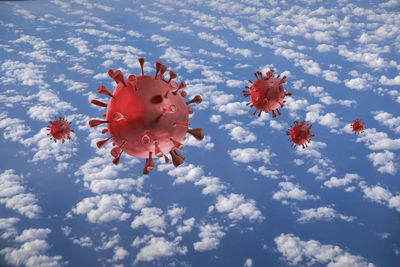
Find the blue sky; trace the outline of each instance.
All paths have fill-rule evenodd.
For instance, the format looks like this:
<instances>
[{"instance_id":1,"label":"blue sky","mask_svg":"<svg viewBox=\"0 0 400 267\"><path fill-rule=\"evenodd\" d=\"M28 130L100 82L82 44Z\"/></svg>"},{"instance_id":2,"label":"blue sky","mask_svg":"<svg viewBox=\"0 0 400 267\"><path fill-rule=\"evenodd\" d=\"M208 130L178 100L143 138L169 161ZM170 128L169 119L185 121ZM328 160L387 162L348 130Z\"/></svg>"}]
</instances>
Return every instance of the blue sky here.
<instances>
[{"instance_id":1,"label":"blue sky","mask_svg":"<svg viewBox=\"0 0 400 267\"><path fill-rule=\"evenodd\" d=\"M263 1L259 0L119 1L0 1L0 8L0 163L0 266L350 266L397 266L400 261L400 183L399 179L400 121L399 107L400 103L400 4L399 0L381 1ZM189 118L192 128L202 127L206 136L201 143L188 136L182 153L187 157L185 163L177 168L155 159L156 169L148 176L141 175L145 160L123 155L118 166L112 165L111 143L99 150L95 143L103 137L98 128L89 128L88 121L94 118L101 119L102 109L89 104L94 98L107 102L107 98L96 93L99 84L114 89L115 83L107 75L108 69L121 70L126 76L140 74L139 57L146 58L145 74L155 74L155 61L159 61L178 74L177 81L186 81L188 100L200 93L204 102L194 106L195 114ZM286 91L291 92L281 116L272 119L270 114L254 117L241 92L255 71L267 72L270 68L287 77ZM294 120L305 120L313 125L312 132L315 136L307 149L292 149L285 133ZM72 123L72 140L53 144L47 136L46 125L55 116L63 116ZM366 123L366 130L358 136L351 132L350 123L357 117Z\"/></svg>"}]
</instances>

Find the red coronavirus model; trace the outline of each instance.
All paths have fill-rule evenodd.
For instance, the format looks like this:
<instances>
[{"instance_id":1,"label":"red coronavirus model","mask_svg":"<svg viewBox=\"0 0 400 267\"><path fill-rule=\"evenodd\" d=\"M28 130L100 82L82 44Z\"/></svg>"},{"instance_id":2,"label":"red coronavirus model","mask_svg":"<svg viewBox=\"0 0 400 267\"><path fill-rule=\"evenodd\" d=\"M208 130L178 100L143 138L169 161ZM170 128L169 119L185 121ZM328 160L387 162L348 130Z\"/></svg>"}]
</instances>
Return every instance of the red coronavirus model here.
<instances>
[{"instance_id":1,"label":"red coronavirus model","mask_svg":"<svg viewBox=\"0 0 400 267\"><path fill-rule=\"evenodd\" d=\"M356 134L362 133L364 131L365 127L365 123L358 119L356 119L356 121L355 119L351 125L350 123L351 129L352 127L352 132L354 132Z\"/></svg>"},{"instance_id":2,"label":"red coronavirus model","mask_svg":"<svg viewBox=\"0 0 400 267\"><path fill-rule=\"evenodd\" d=\"M300 146L301 145L303 149L307 147L308 147L307 143L310 143L311 139L314 135L310 133L312 127L312 123L311 125L305 124L305 123L304 119L299 125L299 121L294 121L294 126L290 125L290 127L286 133L286 135L290 136L290 137L289 141L293 143L294 144L291 144L292 147L296 147L296 145Z\"/></svg>"},{"instance_id":3,"label":"red coronavirus model","mask_svg":"<svg viewBox=\"0 0 400 267\"><path fill-rule=\"evenodd\" d=\"M186 92L180 90L186 87L185 81L178 84L172 80L177 76L173 71L169 71L169 80L164 80L164 74L167 68L160 62L156 62L156 72L154 76L144 75L143 70L144 58L139 58L141 69L141 76L130 75L126 80L120 70L114 71L109 69L108 74L118 84L112 94L103 85L99 86L97 92L111 97L107 104L97 100L91 100L92 104L107 108L107 112L103 116L107 120L89 120L89 126L93 127L103 124L107 124L107 129L102 130L102 134L109 132L111 137L97 142L98 149L102 147L108 140L113 139L113 146L110 153L114 157L113 164L118 165L122 153L141 158L147 158L144 169L142 174L147 174L155 168L153 156L160 157L164 156L165 162L169 163L169 159L165 154L170 153L173 165L176 167L184 163L185 157L176 150L184 148L181 143L186 137L187 132L200 141L204 138L202 128L188 129L189 124L188 120L189 114L193 114L193 109L187 106L192 103L201 103L201 98L198 94L191 101L185 102Z\"/></svg>"},{"instance_id":4,"label":"red coronavirus model","mask_svg":"<svg viewBox=\"0 0 400 267\"><path fill-rule=\"evenodd\" d=\"M49 121L50 125L47 126L47 130L50 131L47 135L51 135L50 140L54 140L55 144L57 140L62 140L62 143L64 143L66 138L71 140L70 133L75 131L71 129L70 128L71 122L69 122L63 118L62 117L58 117L58 121L56 115L55 117L55 121Z\"/></svg>"},{"instance_id":5,"label":"red coronavirus model","mask_svg":"<svg viewBox=\"0 0 400 267\"><path fill-rule=\"evenodd\" d=\"M244 86L251 91L243 90L243 95L245 98L250 96L251 101L245 105L252 107L251 108L255 107L256 109L253 114L254 116L259 110L258 116L260 116L263 111L267 113L271 112L274 119L276 116L275 112L276 110L279 116L281 113L278 109L279 107L284 108L285 99L284 101L285 96L291 96L291 93L285 92L283 85L286 81L286 75L279 81L280 74L276 78L273 74L275 70L270 70L266 73L266 77L263 77L261 72L255 72L254 74L257 79L254 83L250 80L251 86Z\"/></svg>"}]
</instances>

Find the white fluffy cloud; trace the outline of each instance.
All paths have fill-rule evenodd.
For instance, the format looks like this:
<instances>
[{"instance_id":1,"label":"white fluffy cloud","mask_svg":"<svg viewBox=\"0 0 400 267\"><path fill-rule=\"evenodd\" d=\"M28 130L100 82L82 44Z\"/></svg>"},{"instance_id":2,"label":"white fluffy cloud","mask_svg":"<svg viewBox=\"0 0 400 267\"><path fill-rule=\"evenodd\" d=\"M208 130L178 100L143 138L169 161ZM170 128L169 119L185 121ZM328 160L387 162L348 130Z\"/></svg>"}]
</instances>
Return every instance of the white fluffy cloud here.
<instances>
[{"instance_id":1,"label":"white fluffy cloud","mask_svg":"<svg viewBox=\"0 0 400 267\"><path fill-rule=\"evenodd\" d=\"M20 219L15 217L11 217L9 218L0 218L0 234L1 232L0 238L5 239L7 239L17 234L17 229L13 226L18 223Z\"/></svg>"},{"instance_id":2,"label":"white fluffy cloud","mask_svg":"<svg viewBox=\"0 0 400 267\"><path fill-rule=\"evenodd\" d=\"M243 149L240 148L229 151L228 152L228 153L234 162L243 163L249 163L255 161L262 161L265 163L269 164L271 158L276 156L276 154L266 149L260 151L256 148L245 148Z\"/></svg>"},{"instance_id":3,"label":"white fluffy cloud","mask_svg":"<svg viewBox=\"0 0 400 267\"><path fill-rule=\"evenodd\" d=\"M349 185L352 181L360 179L360 177L358 174L346 173L344 177L342 178L332 177L327 181L324 182L324 186L328 187L329 188L344 186L345 186Z\"/></svg>"},{"instance_id":4,"label":"white fluffy cloud","mask_svg":"<svg viewBox=\"0 0 400 267\"><path fill-rule=\"evenodd\" d=\"M262 214L260 210L255 206L256 202L252 199L246 200L243 195L231 193L227 196L219 195L216 202L215 207L218 212L224 213L228 213L228 217L233 220L241 220L245 218L252 222L257 221L261 221L265 218Z\"/></svg>"},{"instance_id":5,"label":"white fluffy cloud","mask_svg":"<svg viewBox=\"0 0 400 267\"><path fill-rule=\"evenodd\" d=\"M398 194L394 196L393 196L391 192L379 185L371 186L369 186L363 181L359 183L359 185L364 194L363 196L364 198L377 203L388 206L388 207L393 208L400 212L400 195Z\"/></svg>"},{"instance_id":6,"label":"white fluffy cloud","mask_svg":"<svg viewBox=\"0 0 400 267\"><path fill-rule=\"evenodd\" d=\"M292 234L285 234L283 233L274 239L274 240L278 250L282 255L284 260L289 264L295 266L302 264L310 265L321 264L331 267L351 267L373 267L375 265L366 261L363 257L357 255L353 255L337 246L331 245L325 245L315 240L303 241L298 237Z\"/></svg>"},{"instance_id":7,"label":"white fluffy cloud","mask_svg":"<svg viewBox=\"0 0 400 267\"><path fill-rule=\"evenodd\" d=\"M87 216L87 220L92 223L102 223L111 221L116 220L124 221L130 217L130 213L123 212L126 202L125 198L119 194L115 194L109 195L106 194L98 196L85 198L78 203L72 210L73 213L78 214L84 214Z\"/></svg>"},{"instance_id":8,"label":"white fluffy cloud","mask_svg":"<svg viewBox=\"0 0 400 267\"><path fill-rule=\"evenodd\" d=\"M347 216L339 213L334 209L331 207L321 207L317 208L313 208L300 210L298 210L300 217L296 220L301 223L306 223L306 222L323 220L327 221L331 221L335 219L340 219L349 222L353 221L356 217L352 216Z\"/></svg>"},{"instance_id":9,"label":"white fluffy cloud","mask_svg":"<svg viewBox=\"0 0 400 267\"><path fill-rule=\"evenodd\" d=\"M384 152L372 153L367 155L368 159L372 162L374 167L378 167L378 172L383 173L387 173L393 175L397 174L398 167L398 163L394 160L396 155L392 152L385 150Z\"/></svg>"},{"instance_id":10,"label":"white fluffy cloud","mask_svg":"<svg viewBox=\"0 0 400 267\"><path fill-rule=\"evenodd\" d=\"M400 116L396 117L395 117L390 113L380 110L381 111L376 111L371 113L374 114L374 118L379 124L384 125L388 127L393 131L396 133L400 133Z\"/></svg>"},{"instance_id":11,"label":"white fluffy cloud","mask_svg":"<svg viewBox=\"0 0 400 267\"><path fill-rule=\"evenodd\" d=\"M247 143L256 141L257 139L256 135L250 131L246 128L239 125L233 124L235 123L231 123L229 124L221 125L220 128L223 128L229 130L229 134L232 138L232 140L234 140L239 143Z\"/></svg>"},{"instance_id":12,"label":"white fluffy cloud","mask_svg":"<svg viewBox=\"0 0 400 267\"><path fill-rule=\"evenodd\" d=\"M160 259L161 258L176 255L183 255L187 253L187 246L179 246L179 242L181 241L181 237L176 237L173 241L169 241L163 237L155 237L153 236L147 241L145 246L141 248L135 259L135 263L142 261L147 261L147 262Z\"/></svg>"},{"instance_id":13,"label":"white fluffy cloud","mask_svg":"<svg viewBox=\"0 0 400 267\"><path fill-rule=\"evenodd\" d=\"M30 267L43 266L60 266L68 263L66 262L62 262L62 256L51 256L47 255L46 251L51 247L46 240L48 235L51 233L51 230L47 228L32 228L30 229L25 229L20 235L15 238L15 241L21 244L20 246L16 247L7 247L0 250L0 254L3 254L6 262L11 265L21 265Z\"/></svg>"},{"instance_id":14,"label":"white fluffy cloud","mask_svg":"<svg viewBox=\"0 0 400 267\"><path fill-rule=\"evenodd\" d=\"M279 185L281 189L273 194L273 199L278 200L282 200L284 204L286 200L307 200L312 199L310 200L315 200L319 199L319 196L311 195L308 194L307 191L300 188L300 185L297 185L290 182L280 182Z\"/></svg>"},{"instance_id":15,"label":"white fluffy cloud","mask_svg":"<svg viewBox=\"0 0 400 267\"><path fill-rule=\"evenodd\" d=\"M144 208L141 210L141 214L136 216L134 220L132 221L131 226L134 230L135 229L143 225L147 227L151 231L155 233L164 233L167 226L166 222L165 221L165 217L161 209L155 207L151 207L149 208Z\"/></svg>"},{"instance_id":16,"label":"white fluffy cloud","mask_svg":"<svg viewBox=\"0 0 400 267\"><path fill-rule=\"evenodd\" d=\"M9 169L0 174L0 203L5 205L6 208L12 209L16 211L20 214L25 216L29 218L37 218L42 211L41 207L37 204L38 200L34 194L30 193L26 193L27 189L24 183L24 177L21 175L17 175L13 169Z\"/></svg>"},{"instance_id":17,"label":"white fluffy cloud","mask_svg":"<svg viewBox=\"0 0 400 267\"><path fill-rule=\"evenodd\" d=\"M215 249L217 248L220 242L220 239L225 236L225 232L221 231L224 229L217 223L213 224L206 224L200 225L200 231L199 236L201 239L200 241L193 243L193 246L196 251L205 251Z\"/></svg>"},{"instance_id":18,"label":"white fluffy cloud","mask_svg":"<svg viewBox=\"0 0 400 267\"><path fill-rule=\"evenodd\" d=\"M368 128L366 129L365 129L363 134L357 137L357 142L364 142L367 147L372 150L396 150L400 149L400 139L393 139L389 138L387 134L384 132L377 132L375 128Z\"/></svg>"}]
</instances>

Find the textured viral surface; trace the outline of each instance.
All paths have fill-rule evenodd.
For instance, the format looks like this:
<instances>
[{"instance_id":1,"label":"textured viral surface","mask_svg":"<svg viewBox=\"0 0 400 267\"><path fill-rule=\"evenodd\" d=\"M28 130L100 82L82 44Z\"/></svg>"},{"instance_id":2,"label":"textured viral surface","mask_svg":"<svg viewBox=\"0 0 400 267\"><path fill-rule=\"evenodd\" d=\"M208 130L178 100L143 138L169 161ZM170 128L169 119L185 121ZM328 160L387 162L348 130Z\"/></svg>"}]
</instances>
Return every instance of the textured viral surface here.
<instances>
[{"instance_id":1,"label":"textured viral surface","mask_svg":"<svg viewBox=\"0 0 400 267\"><path fill-rule=\"evenodd\" d=\"M253 83L250 79L251 87L245 86L249 91L243 89L243 97L250 97L251 102L246 104L252 108L255 107L256 109L253 114L254 116L259 110L258 116L260 116L263 111L267 113L271 112L273 118L277 117L276 116L275 111L280 115L279 107L283 108L285 103L284 97L292 94L285 91L283 85L286 81L286 75L279 81L280 74L276 78L273 74L275 70L271 70L266 73L266 77L263 77L262 73L258 72L254 73L257 80Z\"/></svg>"},{"instance_id":2,"label":"textured viral surface","mask_svg":"<svg viewBox=\"0 0 400 267\"><path fill-rule=\"evenodd\" d=\"M54 140L55 144L57 140L61 140L63 144L65 141L65 139L71 139L70 134L70 133L75 131L70 129L70 127L71 123L61 117L56 118L58 117L55 116L55 121L49 121L50 125L47 126L47 130L50 132L46 135L51 135L50 140Z\"/></svg>"},{"instance_id":3,"label":"textured viral surface","mask_svg":"<svg viewBox=\"0 0 400 267\"><path fill-rule=\"evenodd\" d=\"M175 150L183 148L182 142L185 138L187 132L191 134L198 140L202 140L203 133L201 128L193 129L188 129L189 124L188 119L193 110L188 105L192 103L201 103L201 96L195 96L191 101L185 102L186 91L181 91L186 85L183 81L179 84L171 80L177 76L170 70L168 81L163 78L166 68L161 62L156 62L156 75L152 76L143 74L143 67L144 59L139 59L142 69L142 76L129 75L128 79L124 79L122 72L109 70L108 74L114 79L117 85L112 95L103 85L98 88L98 92L112 97L107 104L97 100L92 100L93 104L107 108L104 121L92 120L88 123L92 127L106 123L108 128L103 130L103 133L110 132L110 138L97 142L97 146L101 148L109 139L113 139L114 148L110 151L114 158L114 164L118 164L122 153L141 158L147 158L144 174L148 174L150 170L154 169L153 155L160 157L164 156L167 163L169 160L164 154L170 153L174 167L178 166L184 162L185 157Z\"/></svg>"},{"instance_id":4,"label":"textured viral surface","mask_svg":"<svg viewBox=\"0 0 400 267\"><path fill-rule=\"evenodd\" d=\"M365 123L358 119L357 119L355 120L354 120L352 124L349 126L352 128L352 132L356 133L354 134L359 134L363 132L365 128Z\"/></svg>"},{"instance_id":5,"label":"textured viral surface","mask_svg":"<svg viewBox=\"0 0 400 267\"><path fill-rule=\"evenodd\" d=\"M304 120L300 123L300 125L298 121L294 121L294 126L291 125L286 134L291 137L288 140L294 144L290 145L293 147L299 146L301 145L303 149L309 146L307 144L311 142L311 137L315 136L310 132L312 127L312 123L311 125L307 124L306 125Z\"/></svg>"}]
</instances>

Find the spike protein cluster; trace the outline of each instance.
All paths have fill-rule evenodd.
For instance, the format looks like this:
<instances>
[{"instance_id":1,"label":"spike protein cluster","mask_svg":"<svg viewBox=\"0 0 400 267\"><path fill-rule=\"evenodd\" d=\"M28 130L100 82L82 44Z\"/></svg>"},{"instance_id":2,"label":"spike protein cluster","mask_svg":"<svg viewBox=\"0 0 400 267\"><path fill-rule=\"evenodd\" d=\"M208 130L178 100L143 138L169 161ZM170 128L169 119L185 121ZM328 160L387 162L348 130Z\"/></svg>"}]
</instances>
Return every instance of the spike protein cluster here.
<instances>
[{"instance_id":1,"label":"spike protein cluster","mask_svg":"<svg viewBox=\"0 0 400 267\"><path fill-rule=\"evenodd\" d=\"M363 132L365 128L365 123L358 119L354 120L352 124L350 124L351 129L352 127L352 132L356 133L354 134L359 134Z\"/></svg>"},{"instance_id":2,"label":"spike protein cluster","mask_svg":"<svg viewBox=\"0 0 400 267\"><path fill-rule=\"evenodd\" d=\"M123 152L135 157L146 158L143 174L147 174L155 168L153 156L165 158L165 162L169 164L169 159L165 154L170 153L173 165L176 167L184 163L185 157L177 151L183 148L182 142L186 137L187 132L201 142L204 136L202 128L188 129L189 124L188 120L189 114L193 114L193 109L187 105L194 103L199 104L202 100L198 94L191 100L185 103L186 91L179 91L187 86L184 81L179 84L171 80L177 76L173 71L169 71L169 79L165 81L164 77L167 67L156 61L156 72L154 76L144 75L143 70L144 58L139 58L141 69L141 76L130 75L126 80L120 70L114 71L109 69L108 74L117 84L113 94L102 85L98 87L97 93L110 96L108 104L92 99L92 104L102 107L106 107L107 111L103 116L107 120L89 120L89 126L93 127L103 124L107 124L107 129L102 130L103 135L109 131L110 137L97 142L98 149L103 147L108 140L113 139L113 146L110 153L114 157L113 164L118 165Z\"/></svg>"},{"instance_id":3,"label":"spike protein cluster","mask_svg":"<svg viewBox=\"0 0 400 267\"><path fill-rule=\"evenodd\" d=\"M284 96L291 96L291 93L285 92L283 85L286 81L286 75L279 81L280 74L276 78L273 74L275 70L269 70L266 74L264 78L261 72L255 72L254 75L257 79L254 83L250 80L251 86L245 86L246 90L247 89L251 91L243 90L243 96L246 98L250 96L251 101L245 105L252 107L251 108L255 107L256 109L253 114L254 116L259 110L258 116L260 116L263 111L267 113L271 112L273 118L277 117L274 111L276 111L280 116L281 112L277 109L280 107L283 108L285 103Z\"/></svg>"},{"instance_id":4,"label":"spike protein cluster","mask_svg":"<svg viewBox=\"0 0 400 267\"><path fill-rule=\"evenodd\" d=\"M47 126L47 130L49 131L48 136L51 135L50 140L54 140L55 144L57 140L61 140L63 144L65 141L65 139L71 139L70 134L70 133L75 131L70 128L71 123L66 120L62 117L58 117L58 120L56 116L55 117L55 121L49 121L50 125Z\"/></svg>"},{"instance_id":5,"label":"spike protein cluster","mask_svg":"<svg viewBox=\"0 0 400 267\"><path fill-rule=\"evenodd\" d=\"M300 146L301 145L303 149L309 146L306 144L311 142L311 137L315 136L310 132L312 127L312 123L311 125L307 124L306 125L304 119L299 125L298 121L294 121L294 126L290 125L290 127L286 133L286 135L290 136L291 137L287 140L289 141L293 143L294 144L291 144L292 147L296 147L296 145Z\"/></svg>"}]
</instances>

